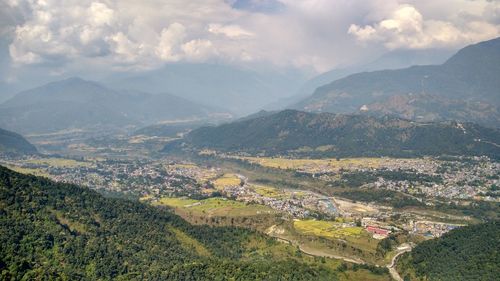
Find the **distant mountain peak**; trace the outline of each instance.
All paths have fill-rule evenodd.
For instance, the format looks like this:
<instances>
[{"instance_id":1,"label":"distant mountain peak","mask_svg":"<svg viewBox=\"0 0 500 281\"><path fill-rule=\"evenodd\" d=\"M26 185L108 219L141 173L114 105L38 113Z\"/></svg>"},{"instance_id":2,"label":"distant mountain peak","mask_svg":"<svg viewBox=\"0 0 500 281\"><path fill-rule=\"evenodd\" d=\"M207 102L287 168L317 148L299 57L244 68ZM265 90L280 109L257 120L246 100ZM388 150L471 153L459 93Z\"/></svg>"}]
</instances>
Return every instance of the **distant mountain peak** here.
<instances>
[{"instance_id":1,"label":"distant mountain peak","mask_svg":"<svg viewBox=\"0 0 500 281\"><path fill-rule=\"evenodd\" d=\"M369 109L362 111L371 114L393 114L400 117L411 118L423 116L426 121L439 121L451 119L475 122L487 126L497 127L500 122L500 69L500 38L490 40L468 46L460 50L443 64L439 65L412 66L404 69L374 71L353 74L320 87L315 90L314 94L293 105L292 108L316 112L356 113L360 112L360 108Z\"/></svg>"}]
</instances>

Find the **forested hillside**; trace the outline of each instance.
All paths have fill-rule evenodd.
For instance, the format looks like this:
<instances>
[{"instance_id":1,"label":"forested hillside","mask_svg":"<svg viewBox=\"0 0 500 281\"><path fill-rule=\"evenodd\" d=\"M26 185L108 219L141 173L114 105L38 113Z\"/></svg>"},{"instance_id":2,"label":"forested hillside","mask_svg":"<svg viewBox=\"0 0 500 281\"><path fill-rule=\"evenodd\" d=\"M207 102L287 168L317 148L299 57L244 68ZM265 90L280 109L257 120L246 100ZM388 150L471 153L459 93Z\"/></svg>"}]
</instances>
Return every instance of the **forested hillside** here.
<instances>
[{"instance_id":1,"label":"forested hillside","mask_svg":"<svg viewBox=\"0 0 500 281\"><path fill-rule=\"evenodd\" d=\"M316 89L313 95L296 104L293 108L309 111L319 112L352 113L361 111L376 115L391 114L405 118L409 118L421 121L453 120L468 121L491 127L497 127L500 121L500 91L500 37L465 47L443 64L439 65L417 66L395 70L386 70L358 73L332 82Z\"/></svg>"},{"instance_id":2,"label":"forested hillside","mask_svg":"<svg viewBox=\"0 0 500 281\"><path fill-rule=\"evenodd\" d=\"M500 221L460 228L452 231L446 234L441 238L424 242L418 245L412 252L401 257L397 266L398 270L406 280L439 280L443 281L450 280L498 280L500 276Z\"/></svg>"},{"instance_id":3,"label":"forested hillside","mask_svg":"<svg viewBox=\"0 0 500 281\"><path fill-rule=\"evenodd\" d=\"M500 146L496 143L500 137L500 130L486 128L470 123L445 122L435 123L419 123L408 120L390 117L377 118L363 115L347 115L326 113L318 114L290 110L284 111L248 120L239 121L214 127L206 127L195 130L187 135L186 142L198 148L205 148L233 152L265 153L271 155L279 154L315 157L384 156L408 156L449 154L454 155L488 155L494 157L500 156Z\"/></svg>"},{"instance_id":4,"label":"forested hillside","mask_svg":"<svg viewBox=\"0 0 500 281\"><path fill-rule=\"evenodd\" d=\"M0 152L13 153L30 154L37 153L36 147L29 142L22 136L16 133L6 130L0 128Z\"/></svg>"},{"instance_id":5,"label":"forested hillside","mask_svg":"<svg viewBox=\"0 0 500 281\"><path fill-rule=\"evenodd\" d=\"M252 231L233 227L192 226L167 210L155 208L136 202L105 198L93 191L73 185L55 183L47 179L19 174L0 166L0 271L2 280L151 280L337 280L339 275L345 276L345 265L336 270L340 263L334 260L320 261L297 253L295 248L280 243ZM382 271L379 280L386 280Z\"/></svg>"}]
</instances>

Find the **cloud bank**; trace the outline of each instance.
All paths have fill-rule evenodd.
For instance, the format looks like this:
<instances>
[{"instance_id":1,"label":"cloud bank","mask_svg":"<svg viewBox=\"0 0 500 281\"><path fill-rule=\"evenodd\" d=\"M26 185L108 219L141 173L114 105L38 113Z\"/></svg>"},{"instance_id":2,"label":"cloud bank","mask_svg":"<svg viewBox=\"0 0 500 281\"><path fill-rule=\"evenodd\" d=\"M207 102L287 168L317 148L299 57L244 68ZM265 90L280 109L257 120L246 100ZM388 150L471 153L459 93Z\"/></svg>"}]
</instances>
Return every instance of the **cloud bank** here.
<instances>
[{"instance_id":1,"label":"cloud bank","mask_svg":"<svg viewBox=\"0 0 500 281\"><path fill-rule=\"evenodd\" d=\"M8 19L1 21L0 37L9 41L8 46L12 67L19 68L32 65L42 65L63 71L80 66L87 68L106 68L112 71L137 71L156 68L166 63L179 62L209 62L214 61L232 64L264 63L282 67L293 67L322 72L337 66L363 60L378 52L400 49L457 48L472 43L500 36L500 2L483 0L422 0L418 1L380 0L196 0L147 0L141 1L119 0L3 0L1 15L11 15Z\"/></svg>"}]
</instances>

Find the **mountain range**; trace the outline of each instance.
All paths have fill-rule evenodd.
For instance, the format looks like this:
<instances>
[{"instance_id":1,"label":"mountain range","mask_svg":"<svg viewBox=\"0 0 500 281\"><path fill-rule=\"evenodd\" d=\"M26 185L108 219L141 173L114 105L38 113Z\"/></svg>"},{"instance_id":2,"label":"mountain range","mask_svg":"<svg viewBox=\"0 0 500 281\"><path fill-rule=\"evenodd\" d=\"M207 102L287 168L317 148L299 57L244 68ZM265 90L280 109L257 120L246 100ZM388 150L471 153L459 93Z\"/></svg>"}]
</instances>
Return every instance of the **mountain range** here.
<instances>
[{"instance_id":1,"label":"mountain range","mask_svg":"<svg viewBox=\"0 0 500 281\"><path fill-rule=\"evenodd\" d=\"M137 74L115 75L102 80L105 84L118 89L123 88L151 92L151 93L168 92L187 99L218 108L224 108L239 116L243 116L259 109L272 102L291 95L300 87L305 80L302 74L296 71L290 70L276 71L271 69L255 71L251 69L219 64L195 64L184 63L180 64L170 64L158 69Z\"/></svg>"},{"instance_id":2,"label":"mountain range","mask_svg":"<svg viewBox=\"0 0 500 281\"><path fill-rule=\"evenodd\" d=\"M268 115L261 113L259 117L234 122L213 127L205 127L194 130L185 137L184 143L199 149L212 149L229 152L245 152L253 154L306 156L311 157L387 156L458 155L488 155L496 158L500 157L500 130L483 127L472 123L448 122L434 122L422 123L390 116L376 117L365 115L358 115L323 113L319 114L290 110L286 110Z\"/></svg>"},{"instance_id":3,"label":"mountain range","mask_svg":"<svg viewBox=\"0 0 500 281\"><path fill-rule=\"evenodd\" d=\"M500 38L468 46L460 50L443 64L439 65L414 66L404 69L375 71L353 74L317 88L313 95L290 107L313 112L324 112L347 113L361 112L377 115L391 114L399 117L422 121L453 120L475 122L487 126L498 127L500 122L500 59Z\"/></svg>"},{"instance_id":4,"label":"mountain range","mask_svg":"<svg viewBox=\"0 0 500 281\"><path fill-rule=\"evenodd\" d=\"M207 118L213 115L223 117L228 113L213 107L203 105L169 94L153 94L129 90L125 91L114 90L92 81L88 81L78 78L71 78L51 83L19 93L12 98L0 105L0 126L23 133L41 133L56 132L61 130L107 128L115 130L129 126L149 125L164 120L195 119Z\"/></svg>"}]
</instances>

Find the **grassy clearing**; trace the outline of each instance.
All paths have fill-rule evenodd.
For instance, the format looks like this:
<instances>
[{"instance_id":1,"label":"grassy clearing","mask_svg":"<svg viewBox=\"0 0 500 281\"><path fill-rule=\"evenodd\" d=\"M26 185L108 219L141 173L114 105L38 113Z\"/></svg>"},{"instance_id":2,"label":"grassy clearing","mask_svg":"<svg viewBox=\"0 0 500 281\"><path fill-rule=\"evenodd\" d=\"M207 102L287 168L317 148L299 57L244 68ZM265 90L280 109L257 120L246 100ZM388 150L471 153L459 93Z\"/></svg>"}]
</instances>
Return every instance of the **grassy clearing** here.
<instances>
[{"instance_id":1,"label":"grassy clearing","mask_svg":"<svg viewBox=\"0 0 500 281\"><path fill-rule=\"evenodd\" d=\"M252 216L264 214L273 214L276 212L267 206L255 204L247 204L242 202L220 198L211 198L202 200L198 200L181 198L161 198L158 202L154 202L153 205L164 205L176 208L181 208L190 212L196 215L221 216L231 217L232 216Z\"/></svg>"},{"instance_id":2,"label":"grassy clearing","mask_svg":"<svg viewBox=\"0 0 500 281\"><path fill-rule=\"evenodd\" d=\"M298 220L294 222L294 228L300 233L304 234L336 239L342 239L348 237L360 237L364 230L360 227L342 227L341 223L330 221L308 220Z\"/></svg>"},{"instance_id":3,"label":"grassy clearing","mask_svg":"<svg viewBox=\"0 0 500 281\"><path fill-rule=\"evenodd\" d=\"M304 221L294 221L293 228L300 234L321 237L329 239L337 239L342 240L355 247L367 253L375 253L379 241L371 237L372 236L361 227L353 227L351 226L343 227L342 223L330 221L302 220Z\"/></svg>"},{"instance_id":4,"label":"grassy clearing","mask_svg":"<svg viewBox=\"0 0 500 281\"><path fill-rule=\"evenodd\" d=\"M6 165L6 167L16 172L23 174L29 174L37 176L47 177L51 176L48 173L41 169L29 168L24 168L16 166L10 165Z\"/></svg>"},{"instance_id":5,"label":"grassy clearing","mask_svg":"<svg viewBox=\"0 0 500 281\"><path fill-rule=\"evenodd\" d=\"M233 174L225 174L221 177L220 177L213 181L213 183L216 189L220 190L231 186L238 186L241 184L241 180L237 175Z\"/></svg>"},{"instance_id":6,"label":"grassy clearing","mask_svg":"<svg viewBox=\"0 0 500 281\"><path fill-rule=\"evenodd\" d=\"M257 193L265 197L276 198L281 198L286 197L287 194L284 192L276 188L269 186L258 185L254 185L253 188L255 191Z\"/></svg>"},{"instance_id":7,"label":"grassy clearing","mask_svg":"<svg viewBox=\"0 0 500 281\"><path fill-rule=\"evenodd\" d=\"M189 249L191 248L195 250L198 255L207 257L212 255L209 251L205 246L195 239L191 237L182 231L173 227L172 227L168 229L172 231L173 231L176 237L185 247Z\"/></svg>"},{"instance_id":8,"label":"grassy clearing","mask_svg":"<svg viewBox=\"0 0 500 281\"><path fill-rule=\"evenodd\" d=\"M46 165L54 167L65 167L69 168L80 167L87 167L91 165L91 163L81 161L77 161L72 159L56 158L48 158L44 159L36 159L28 160L27 163L29 163L41 165Z\"/></svg>"}]
</instances>

